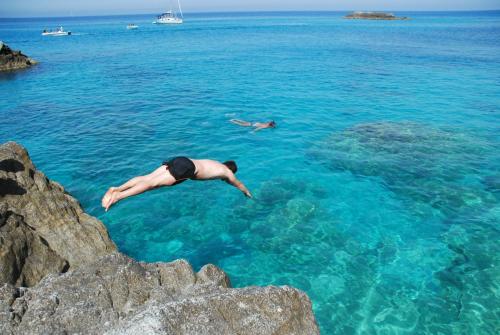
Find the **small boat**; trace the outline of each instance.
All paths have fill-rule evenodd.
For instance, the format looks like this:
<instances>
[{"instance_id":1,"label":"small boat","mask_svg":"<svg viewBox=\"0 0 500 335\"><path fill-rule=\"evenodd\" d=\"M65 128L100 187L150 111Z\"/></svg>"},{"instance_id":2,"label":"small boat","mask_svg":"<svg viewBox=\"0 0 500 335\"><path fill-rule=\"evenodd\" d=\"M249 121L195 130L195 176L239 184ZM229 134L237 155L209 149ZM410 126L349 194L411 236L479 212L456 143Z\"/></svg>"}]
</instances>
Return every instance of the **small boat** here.
<instances>
[{"instance_id":1,"label":"small boat","mask_svg":"<svg viewBox=\"0 0 500 335\"><path fill-rule=\"evenodd\" d=\"M140 27L134 24L128 24L127 27L127 29L132 30L137 29Z\"/></svg>"},{"instance_id":2,"label":"small boat","mask_svg":"<svg viewBox=\"0 0 500 335\"><path fill-rule=\"evenodd\" d=\"M183 22L183 16L181 7L180 2L180 0L177 0L178 4L179 14L180 12L180 17L177 16L176 13L171 10L168 11L156 17L158 18L152 23L155 24L182 24Z\"/></svg>"},{"instance_id":3,"label":"small boat","mask_svg":"<svg viewBox=\"0 0 500 335\"><path fill-rule=\"evenodd\" d=\"M42 33L43 36L66 36L71 35L71 32L69 31L64 31L63 27L61 25L60 27L54 30L50 30L44 29Z\"/></svg>"}]
</instances>

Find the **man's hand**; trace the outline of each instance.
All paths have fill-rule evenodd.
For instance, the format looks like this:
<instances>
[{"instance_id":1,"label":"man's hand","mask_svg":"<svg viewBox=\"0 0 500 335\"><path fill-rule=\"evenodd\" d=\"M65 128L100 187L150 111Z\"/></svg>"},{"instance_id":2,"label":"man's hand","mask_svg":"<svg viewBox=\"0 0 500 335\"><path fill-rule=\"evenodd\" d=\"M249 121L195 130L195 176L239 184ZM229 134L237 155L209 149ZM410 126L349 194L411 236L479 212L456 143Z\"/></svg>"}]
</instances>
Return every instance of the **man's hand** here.
<instances>
[{"instance_id":1,"label":"man's hand","mask_svg":"<svg viewBox=\"0 0 500 335\"><path fill-rule=\"evenodd\" d=\"M249 198L253 198L251 194L242 182L239 181L232 172L228 169L227 170L227 175L225 179L224 180L228 183L232 185L237 188L244 193L245 196Z\"/></svg>"}]
</instances>

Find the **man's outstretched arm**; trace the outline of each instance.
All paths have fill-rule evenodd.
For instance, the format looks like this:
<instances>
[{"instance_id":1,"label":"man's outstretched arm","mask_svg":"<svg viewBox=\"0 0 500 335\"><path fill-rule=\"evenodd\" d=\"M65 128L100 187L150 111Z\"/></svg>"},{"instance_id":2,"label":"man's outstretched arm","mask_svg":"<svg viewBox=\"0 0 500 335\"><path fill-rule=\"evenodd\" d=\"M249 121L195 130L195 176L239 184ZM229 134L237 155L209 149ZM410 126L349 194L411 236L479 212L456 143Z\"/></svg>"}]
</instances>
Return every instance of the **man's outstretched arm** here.
<instances>
[{"instance_id":1,"label":"man's outstretched arm","mask_svg":"<svg viewBox=\"0 0 500 335\"><path fill-rule=\"evenodd\" d=\"M252 198L252 196L248 189L246 188L244 184L235 177L232 173L228 175L226 179L226 182L232 185L237 188L245 194L248 198Z\"/></svg>"}]
</instances>

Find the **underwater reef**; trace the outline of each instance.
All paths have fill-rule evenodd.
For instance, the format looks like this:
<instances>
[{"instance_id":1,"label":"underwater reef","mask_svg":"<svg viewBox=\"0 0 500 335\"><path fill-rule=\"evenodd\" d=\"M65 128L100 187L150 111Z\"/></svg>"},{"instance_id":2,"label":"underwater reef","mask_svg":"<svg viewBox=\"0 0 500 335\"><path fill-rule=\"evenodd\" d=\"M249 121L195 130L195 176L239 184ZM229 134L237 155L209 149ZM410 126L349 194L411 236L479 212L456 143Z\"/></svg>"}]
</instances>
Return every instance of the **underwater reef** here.
<instances>
[{"instance_id":1,"label":"underwater reef","mask_svg":"<svg viewBox=\"0 0 500 335\"><path fill-rule=\"evenodd\" d=\"M385 186L398 195L410 198L416 202L424 202L449 215L457 217L462 214L469 215L476 209L483 210L483 205L494 205L498 200L476 180L467 180L479 169L486 164L486 151L492 146L483 140L461 133L441 129L413 122L377 122L356 125L351 128L333 134L311 150L311 154L330 169L337 171L348 171L358 176L367 176L381 178ZM491 184L494 188L494 180L486 179Z\"/></svg>"},{"instance_id":2,"label":"underwater reef","mask_svg":"<svg viewBox=\"0 0 500 335\"><path fill-rule=\"evenodd\" d=\"M376 236L371 242L357 244L357 254L364 264L348 269L341 277L358 280L360 287L351 289L351 295L336 298L352 302L357 313L346 320L338 320L339 331L391 332L397 329L415 334L494 334L499 330L500 300L497 289L500 278L500 207L496 159L498 155L494 145L486 139L455 129L432 126L421 123L405 122L377 122L358 124L344 130L333 133L313 146L307 154L330 172L332 176L349 174L360 183L367 182L389 191L387 198L380 200L395 205L395 212L401 218L396 225L374 217L375 224L368 222L355 233ZM370 196L371 190L367 189L360 200ZM364 273L356 272L365 267ZM358 322L351 321L358 315Z\"/></svg>"}]
</instances>

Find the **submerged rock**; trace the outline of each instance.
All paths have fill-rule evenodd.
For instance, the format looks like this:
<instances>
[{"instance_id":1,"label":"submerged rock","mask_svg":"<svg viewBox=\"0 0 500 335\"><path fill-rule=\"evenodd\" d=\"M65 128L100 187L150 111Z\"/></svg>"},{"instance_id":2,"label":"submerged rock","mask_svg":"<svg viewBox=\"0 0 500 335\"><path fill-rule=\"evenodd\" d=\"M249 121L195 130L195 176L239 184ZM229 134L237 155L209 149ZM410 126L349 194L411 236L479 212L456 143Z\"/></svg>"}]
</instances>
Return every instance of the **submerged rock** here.
<instances>
[{"instance_id":1,"label":"submerged rock","mask_svg":"<svg viewBox=\"0 0 500 335\"><path fill-rule=\"evenodd\" d=\"M449 131L413 122L376 122L356 125L341 132L335 133L317 145L311 152L314 157L331 169L338 171L348 171L358 176L380 177L386 186L397 194L409 197L413 200L426 203L448 214L456 214L461 210L481 209L483 204L495 204L495 199L491 193L484 191L476 185L471 185L467 180L467 175L474 175L485 161L490 145L479 139L461 133Z\"/></svg>"},{"instance_id":2,"label":"submerged rock","mask_svg":"<svg viewBox=\"0 0 500 335\"><path fill-rule=\"evenodd\" d=\"M4 71L21 69L29 67L37 63L37 62L23 54L19 51L15 51L11 49L7 45L0 41L0 71Z\"/></svg>"},{"instance_id":3,"label":"submerged rock","mask_svg":"<svg viewBox=\"0 0 500 335\"><path fill-rule=\"evenodd\" d=\"M391 13L379 12L364 12L358 11L347 15L343 18L348 19L358 19L379 20L407 20L410 18L406 17L397 17L393 14Z\"/></svg>"},{"instance_id":4,"label":"submerged rock","mask_svg":"<svg viewBox=\"0 0 500 335\"><path fill-rule=\"evenodd\" d=\"M499 193L500 193L500 175L496 175L492 176L487 176L483 178L483 183L486 187L486 188L492 192Z\"/></svg>"},{"instance_id":5,"label":"submerged rock","mask_svg":"<svg viewBox=\"0 0 500 335\"><path fill-rule=\"evenodd\" d=\"M414 224L407 228L385 227L379 222L376 232L383 236L375 249L371 248L360 253L356 265L341 272L348 285L346 296L334 297L345 306L359 304L356 315L363 315L362 321L349 319L349 314L345 313L350 326L360 329L360 324L367 333L382 333L388 329L397 329L410 333L445 333L452 329L457 333L496 333L500 309L495 291L500 277L498 266L500 262L499 232L500 212L496 190L496 174L481 179L480 172L495 171L497 149L494 144L474 135L413 122L374 122L361 124L333 134L316 145L310 153L320 164L335 172L346 172L381 184L392 192L404 206L404 212ZM346 320L335 318L335 325L347 325ZM366 264L366 268L359 272L357 266ZM436 220L436 230L432 231L433 220ZM431 207L431 212L420 210ZM348 249L342 248L336 254ZM416 215L422 215L421 221Z\"/></svg>"},{"instance_id":6,"label":"submerged rock","mask_svg":"<svg viewBox=\"0 0 500 335\"><path fill-rule=\"evenodd\" d=\"M84 213L77 201L64 191L60 185L49 180L34 167L25 149L11 142L0 146L0 298L0 334L214 334L319 334L309 299L306 294L292 287L253 287L233 289L226 274L214 265L206 265L196 274L188 262L180 259L170 263L147 263L137 262L117 251L104 226L100 221Z\"/></svg>"}]
</instances>

